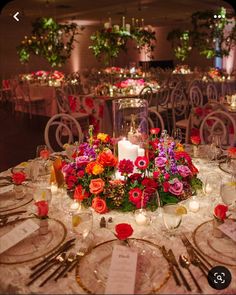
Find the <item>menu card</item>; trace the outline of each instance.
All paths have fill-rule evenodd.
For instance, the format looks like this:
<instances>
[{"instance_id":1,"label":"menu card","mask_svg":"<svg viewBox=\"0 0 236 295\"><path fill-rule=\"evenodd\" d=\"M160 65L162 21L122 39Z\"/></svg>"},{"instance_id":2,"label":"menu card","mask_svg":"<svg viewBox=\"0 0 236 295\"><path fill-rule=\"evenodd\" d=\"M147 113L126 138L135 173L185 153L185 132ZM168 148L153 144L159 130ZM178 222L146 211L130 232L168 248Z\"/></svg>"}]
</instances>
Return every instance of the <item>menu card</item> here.
<instances>
[{"instance_id":1,"label":"menu card","mask_svg":"<svg viewBox=\"0 0 236 295\"><path fill-rule=\"evenodd\" d=\"M221 231L229 237L235 242L236 242L236 222L232 220L226 220L224 223L217 227L221 230Z\"/></svg>"},{"instance_id":2,"label":"menu card","mask_svg":"<svg viewBox=\"0 0 236 295\"><path fill-rule=\"evenodd\" d=\"M135 282L137 262L138 253L128 247L119 245L115 245L113 250L109 272L106 287L105 294L134 294Z\"/></svg>"},{"instance_id":3,"label":"menu card","mask_svg":"<svg viewBox=\"0 0 236 295\"><path fill-rule=\"evenodd\" d=\"M12 230L1 237L0 238L0 254L4 252L18 243L24 239L35 231L39 229L39 225L34 222L33 220L29 219L23 222L19 225L12 229Z\"/></svg>"}]
</instances>

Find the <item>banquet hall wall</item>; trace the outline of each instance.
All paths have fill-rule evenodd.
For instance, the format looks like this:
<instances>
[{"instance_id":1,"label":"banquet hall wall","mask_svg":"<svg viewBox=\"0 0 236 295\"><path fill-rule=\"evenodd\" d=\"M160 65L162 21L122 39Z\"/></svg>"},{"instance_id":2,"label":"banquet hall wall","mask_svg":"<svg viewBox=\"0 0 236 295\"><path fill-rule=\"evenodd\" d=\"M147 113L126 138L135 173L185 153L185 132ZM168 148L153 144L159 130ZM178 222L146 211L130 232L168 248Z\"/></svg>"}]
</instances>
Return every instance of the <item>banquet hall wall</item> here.
<instances>
[{"instance_id":1,"label":"banquet hall wall","mask_svg":"<svg viewBox=\"0 0 236 295\"><path fill-rule=\"evenodd\" d=\"M12 19L8 21L0 19L0 32L1 36L0 57L0 79L6 79L21 73L25 73L43 69L44 70L50 70L50 67L47 62L36 56L30 56L30 62L26 65L22 65L19 60L16 51L16 46L20 44L25 35L30 35L31 31L31 23L27 18L23 19L18 24ZM68 73L86 68L98 68L103 66L102 62L98 62L91 52L93 51L87 48L91 44L90 37L93 32L99 28L87 25L81 35L78 35L78 39L79 43L75 43L75 47L69 60L61 69L64 73ZM175 65L180 62L174 58L174 56L170 41L165 40L169 31L176 27L176 25L171 27L155 27L157 40L156 46L153 54L155 60L159 61L164 60L173 60ZM140 55L131 43L126 54L122 52L118 58L116 59L115 66L129 66L130 61L131 62L145 61L145 57ZM184 61L193 68L197 65L203 69L213 65L213 61L200 57L198 53L195 51L188 60ZM234 68L236 68L236 62L235 60Z\"/></svg>"}]
</instances>

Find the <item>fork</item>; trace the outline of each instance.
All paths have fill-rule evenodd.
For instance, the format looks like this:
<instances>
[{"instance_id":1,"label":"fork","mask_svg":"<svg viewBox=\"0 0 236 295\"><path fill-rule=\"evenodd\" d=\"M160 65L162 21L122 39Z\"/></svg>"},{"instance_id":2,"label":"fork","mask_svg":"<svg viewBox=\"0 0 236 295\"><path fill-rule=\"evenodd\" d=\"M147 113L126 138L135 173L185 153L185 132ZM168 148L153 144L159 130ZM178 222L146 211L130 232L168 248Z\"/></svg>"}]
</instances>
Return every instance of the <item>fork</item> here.
<instances>
[{"instance_id":1,"label":"fork","mask_svg":"<svg viewBox=\"0 0 236 295\"><path fill-rule=\"evenodd\" d=\"M65 267L55 278L54 281L56 281L60 278L62 277L66 277L67 273L72 271L79 261L85 254L88 250L88 248L83 247L82 246L73 258Z\"/></svg>"}]
</instances>

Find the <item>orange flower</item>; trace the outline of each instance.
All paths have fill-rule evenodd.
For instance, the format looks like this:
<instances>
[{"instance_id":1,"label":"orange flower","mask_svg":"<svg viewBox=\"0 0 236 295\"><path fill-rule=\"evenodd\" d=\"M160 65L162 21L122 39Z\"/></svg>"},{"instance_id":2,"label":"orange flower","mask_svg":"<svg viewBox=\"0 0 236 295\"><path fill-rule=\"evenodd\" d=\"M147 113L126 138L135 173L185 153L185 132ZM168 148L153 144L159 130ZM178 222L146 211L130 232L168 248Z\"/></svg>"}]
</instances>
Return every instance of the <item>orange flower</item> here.
<instances>
[{"instance_id":1,"label":"orange flower","mask_svg":"<svg viewBox=\"0 0 236 295\"><path fill-rule=\"evenodd\" d=\"M108 210L105 200L99 197L95 197L92 201L92 208L98 213L102 214L108 212Z\"/></svg>"},{"instance_id":2,"label":"orange flower","mask_svg":"<svg viewBox=\"0 0 236 295\"><path fill-rule=\"evenodd\" d=\"M75 190L74 193L74 199L77 200L82 201L86 198L88 198L89 194L89 193L84 191L82 185L78 185Z\"/></svg>"},{"instance_id":3,"label":"orange flower","mask_svg":"<svg viewBox=\"0 0 236 295\"><path fill-rule=\"evenodd\" d=\"M98 194L102 192L104 187L105 183L101 178L96 178L98 179L92 179L89 186L90 190L91 193L94 194Z\"/></svg>"},{"instance_id":4,"label":"orange flower","mask_svg":"<svg viewBox=\"0 0 236 295\"><path fill-rule=\"evenodd\" d=\"M92 174L93 168L95 166L96 162L94 161L95 162L90 162L86 167L85 171L89 174Z\"/></svg>"},{"instance_id":5,"label":"orange flower","mask_svg":"<svg viewBox=\"0 0 236 295\"><path fill-rule=\"evenodd\" d=\"M236 147L232 147L228 148L227 153L228 151L228 156L232 158L236 158Z\"/></svg>"},{"instance_id":6,"label":"orange flower","mask_svg":"<svg viewBox=\"0 0 236 295\"><path fill-rule=\"evenodd\" d=\"M99 154L98 158L98 162L104 166L116 167L115 166L117 165L118 161L116 157L114 156L110 150L103 152Z\"/></svg>"},{"instance_id":7,"label":"orange flower","mask_svg":"<svg viewBox=\"0 0 236 295\"><path fill-rule=\"evenodd\" d=\"M102 165L98 163L95 163L94 167L93 165L92 173L93 175L97 175L103 173L104 169Z\"/></svg>"}]
</instances>

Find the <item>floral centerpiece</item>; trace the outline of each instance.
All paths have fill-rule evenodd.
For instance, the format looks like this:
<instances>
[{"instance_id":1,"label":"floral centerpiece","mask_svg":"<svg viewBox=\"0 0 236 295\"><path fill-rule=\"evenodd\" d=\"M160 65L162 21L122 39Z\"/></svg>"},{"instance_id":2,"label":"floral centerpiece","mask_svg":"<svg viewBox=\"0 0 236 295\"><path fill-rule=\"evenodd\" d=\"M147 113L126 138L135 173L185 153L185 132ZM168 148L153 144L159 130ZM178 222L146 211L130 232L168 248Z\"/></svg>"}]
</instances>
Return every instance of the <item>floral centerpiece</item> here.
<instances>
[{"instance_id":1,"label":"floral centerpiece","mask_svg":"<svg viewBox=\"0 0 236 295\"><path fill-rule=\"evenodd\" d=\"M207 74L212 80L217 81L221 81L225 79L225 76L224 76L222 71L218 68L210 68L208 72L207 73Z\"/></svg>"},{"instance_id":2,"label":"floral centerpiece","mask_svg":"<svg viewBox=\"0 0 236 295\"><path fill-rule=\"evenodd\" d=\"M75 192L76 198L80 200L86 206L92 206L94 210L100 213L105 213L110 210L132 211L142 206L154 210L157 208L157 201L146 194L143 200L142 193L145 188L155 188L159 193L162 203L176 203L191 196L193 192L202 185L201 181L197 178L198 169L193 165L190 155L184 151L182 145L178 144L171 140L165 140L157 137L157 132L155 128L150 137L149 148L148 152L149 156L139 156L134 162L128 159L124 159L119 162L117 158L113 153L114 141L106 134L100 133L96 136L90 136L89 141L78 146L75 150L73 157L73 161L64 163L62 170L65 176L65 180L68 190ZM122 179L116 179L115 174L117 169Z\"/></svg>"},{"instance_id":3,"label":"floral centerpiece","mask_svg":"<svg viewBox=\"0 0 236 295\"><path fill-rule=\"evenodd\" d=\"M40 83L47 84L50 86L60 86L63 81L64 81L65 75L61 72L56 70L51 72L42 70L41 70L34 72L20 75L19 78L22 81L26 81L32 83Z\"/></svg>"},{"instance_id":4,"label":"floral centerpiece","mask_svg":"<svg viewBox=\"0 0 236 295\"><path fill-rule=\"evenodd\" d=\"M187 65L185 64L181 65L183 64L180 64L176 65L176 66L174 70L173 69L173 74L190 74L191 72L190 67Z\"/></svg>"}]
</instances>

